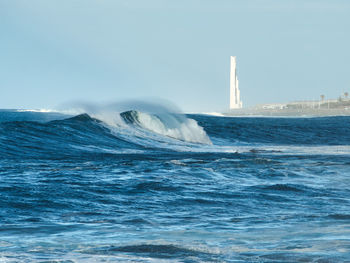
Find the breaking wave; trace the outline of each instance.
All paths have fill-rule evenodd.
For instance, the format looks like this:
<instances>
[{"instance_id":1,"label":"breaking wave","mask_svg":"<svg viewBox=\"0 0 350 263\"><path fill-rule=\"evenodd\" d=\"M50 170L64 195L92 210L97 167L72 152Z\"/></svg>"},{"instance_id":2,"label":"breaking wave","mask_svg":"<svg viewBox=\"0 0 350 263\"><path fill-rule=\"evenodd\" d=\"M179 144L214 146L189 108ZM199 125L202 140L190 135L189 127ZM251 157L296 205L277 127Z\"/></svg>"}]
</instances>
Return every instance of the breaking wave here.
<instances>
[{"instance_id":1,"label":"breaking wave","mask_svg":"<svg viewBox=\"0 0 350 263\"><path fill-rule=\"evenodd\" d=\"M74 116L56 113L47 113L26 111L4 112L0 116L0 141L1 153L6 156L34 156L38 157L49 156L57 157L76 156L101 152L107 154L133 154L151 150L189 151L194 148L199 148L205 145L213 144L205 131L196 121L178 113L173 113L163 108L157 111L153 108L153 112L146 110L142 111L138 110L117 111L109 109L101 109L92 111L91 109L81 110Z\"/></svg>"},{"instance_id":2,"label":"breaking wave","mask_svg":"<svg viewBox=\"0 0 350 263\"><path fill-rule=\"evenodd\" d=\"M202 127L193 119L187 117L176 108L159 104L149 103L136 101L136 102L123 103L113 104L102 107L83 104L75 113L87 113L92 117L101 121L111 129L114 134L122 135L123 134L135 136L139 138L143 137L146 139L150 139L158 141L164 141L164 139L169 138L185 142L203 144L212 144L211 140Z\"/></svg>"},{"instance_id":3,"label":"breaking wave","mask_svg":"<svg viewBox=\"0 0 350 263\"><path fill-rule=\"evenodd\" d=\"M180 140L195 143L212 144L209 138L204 130L195 120L187 118L181 115L171 114L168 113L164 114L152 114L131 110L132 111L127 111L120 114L125 123L139 127L156 133L161 135Z\"/></svg>"}]
</instances>

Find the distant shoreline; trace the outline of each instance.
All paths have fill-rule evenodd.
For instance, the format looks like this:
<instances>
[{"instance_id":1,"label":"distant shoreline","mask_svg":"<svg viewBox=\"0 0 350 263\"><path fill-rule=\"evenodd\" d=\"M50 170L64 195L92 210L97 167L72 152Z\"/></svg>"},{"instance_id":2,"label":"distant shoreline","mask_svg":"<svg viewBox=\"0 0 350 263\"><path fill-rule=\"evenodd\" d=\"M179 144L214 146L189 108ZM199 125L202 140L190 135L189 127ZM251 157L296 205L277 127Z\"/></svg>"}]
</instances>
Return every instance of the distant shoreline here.
<instances>
[{"instance_id":1,"label":"distant shoreline","mask_svg":"<svg viewBox=\"0 0 350 263\"><path fill-rule=\"evenodd\" d=\"M350 116L350 109L259 109L249 108L247 109L242 109L232 110L222 113L224 117L225 116L238 116L245 117L249 116L254 117L260 117L258 116L265 117L320 117L343 116Z\"/></svg>"}]
</instances>

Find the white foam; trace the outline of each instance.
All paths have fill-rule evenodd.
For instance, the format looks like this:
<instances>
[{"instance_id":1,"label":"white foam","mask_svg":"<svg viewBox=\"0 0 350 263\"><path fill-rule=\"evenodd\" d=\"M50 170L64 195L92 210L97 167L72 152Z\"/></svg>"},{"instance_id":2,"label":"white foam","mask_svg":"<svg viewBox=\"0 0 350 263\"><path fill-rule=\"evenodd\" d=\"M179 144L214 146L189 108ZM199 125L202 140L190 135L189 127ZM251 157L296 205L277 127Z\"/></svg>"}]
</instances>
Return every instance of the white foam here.
<instances>
[{"instance_id":1,"label":"white foam","mask_svg":"<svg viewBox=\"0 0 350 263\"><path fill-rule=\"evenodd\" d=\"M58 112L58 111L50 109L18 109L15 111L20 112L40 112L45 113L54 112Z\"/></svg>"},{"instance_id":2,"label":"white foam","mask_svg":"<svg viewBox=\"0 0 350 263\"><path fill-rule=\"evenodd\" d=\"M166 122L162 121L159 117L147 113L139 112L138 117L139 122L142 127L146 129L162 135L177 139L184 141L195 143L212 144L212 143L204 130L196 121L192 119L186 118L182 121L180 121L169 114L165 117L167 118ZM171 126L166 124L171 120Z\"/></svg>"},{"instance_id":3,"label":"white foam","mask_svg":"<svg viewBox=\"0 0 350 263\"><path fill-rule=\"evenodd\" d=\"M218 112L204 112L202 113L197 113L199 114L212 116L223 117L228 117L222 113Z\"/></svg>"}]
</instances>

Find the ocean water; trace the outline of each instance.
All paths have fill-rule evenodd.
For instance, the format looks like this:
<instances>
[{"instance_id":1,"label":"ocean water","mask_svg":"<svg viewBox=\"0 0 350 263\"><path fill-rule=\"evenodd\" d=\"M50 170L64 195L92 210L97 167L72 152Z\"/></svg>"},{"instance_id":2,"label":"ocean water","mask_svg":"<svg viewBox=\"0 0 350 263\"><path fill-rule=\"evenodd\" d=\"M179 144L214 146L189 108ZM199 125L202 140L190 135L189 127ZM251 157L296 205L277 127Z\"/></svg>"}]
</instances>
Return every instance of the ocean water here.
<instances>
[{"instance_id":1,"label":"ocean water","mask_svg":"<svg viewBox=\"0 0 350 263\"><path fill-rule=\"evenodd\" d=\"M67 115L55 112L39 112L8 110L0 110L0 262L350 262L350 117L304 118L248 118L174 114L169 112L144 112L131 110L120 113Z\"/></svg>"}]
</instances>

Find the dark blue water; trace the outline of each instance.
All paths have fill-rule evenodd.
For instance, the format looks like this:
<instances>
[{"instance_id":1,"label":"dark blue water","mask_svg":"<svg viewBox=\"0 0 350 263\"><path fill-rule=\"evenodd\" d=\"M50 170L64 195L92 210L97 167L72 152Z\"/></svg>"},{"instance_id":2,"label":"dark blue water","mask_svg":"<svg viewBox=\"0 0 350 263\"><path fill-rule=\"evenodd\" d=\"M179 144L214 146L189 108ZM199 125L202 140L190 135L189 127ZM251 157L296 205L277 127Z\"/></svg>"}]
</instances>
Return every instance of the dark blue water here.
<instances>
[{"instance_id":1,"label":"dark blue water","mask_svg":"<svg viewBox=\"0 0 350 263\"><path fill-rule=\"evenodd\" d=\"M0 262L350 262L350 117L304 118L227 118L196 115L184 116L169 114L152 115L133 112L95 116L83 115L71 116L55 113L0 111Z\"/></svg>"}]
</instances>

